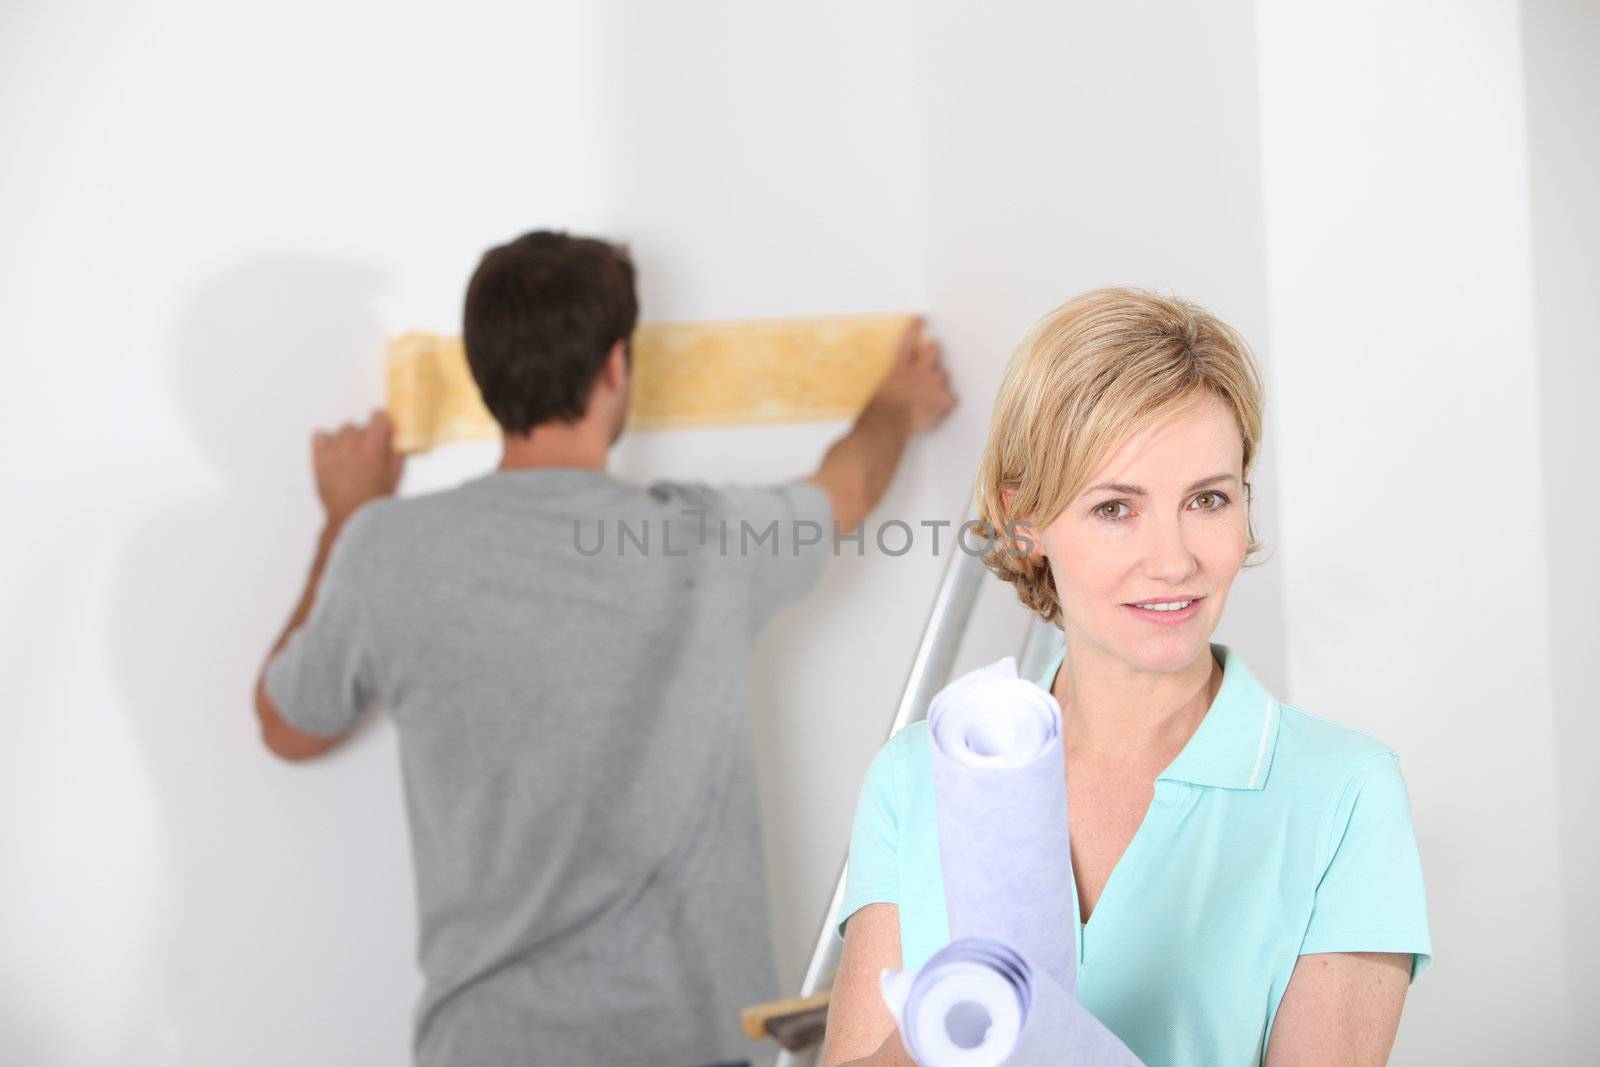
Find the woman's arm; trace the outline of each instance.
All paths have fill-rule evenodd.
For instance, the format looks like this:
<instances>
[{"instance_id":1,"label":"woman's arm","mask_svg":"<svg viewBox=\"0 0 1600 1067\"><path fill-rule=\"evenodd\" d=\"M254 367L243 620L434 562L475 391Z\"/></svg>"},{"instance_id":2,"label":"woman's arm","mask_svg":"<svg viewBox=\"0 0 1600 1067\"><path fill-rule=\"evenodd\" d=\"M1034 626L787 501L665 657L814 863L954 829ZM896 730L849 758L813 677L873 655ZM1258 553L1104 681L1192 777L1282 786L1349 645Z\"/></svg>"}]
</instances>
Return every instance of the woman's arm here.
<instances>
[{"instance_id":1,"label":"woman's arm","mask_svg":"<svg viewBox=\"0 0 1600 1067\"><path fill-rule=\"evenodd\" d=\"M819 1067L915 1067L899 1041L894 1019L884 1002L880 989L880 972L901 967L901 949L897 905L880 903L863 906L848 919L840 962L829 1006L825 1044Z\"/></svg>"},{"instance_id":2,"label":"woman's arm","mask_svg":"<svg viewBox=\"0 0 1600 1067\"><path fill-rule=\"evenodd\" d=\"M1265 1060L1266 1067L1316 1067L1323 1064L1350 1067L1381 1067L1387 1062L1398 1027L1412 969L1412 954L1356 952L1348 953L1318 953L1299 956L1275 1018Z\"/></svg>"}]
</instances>

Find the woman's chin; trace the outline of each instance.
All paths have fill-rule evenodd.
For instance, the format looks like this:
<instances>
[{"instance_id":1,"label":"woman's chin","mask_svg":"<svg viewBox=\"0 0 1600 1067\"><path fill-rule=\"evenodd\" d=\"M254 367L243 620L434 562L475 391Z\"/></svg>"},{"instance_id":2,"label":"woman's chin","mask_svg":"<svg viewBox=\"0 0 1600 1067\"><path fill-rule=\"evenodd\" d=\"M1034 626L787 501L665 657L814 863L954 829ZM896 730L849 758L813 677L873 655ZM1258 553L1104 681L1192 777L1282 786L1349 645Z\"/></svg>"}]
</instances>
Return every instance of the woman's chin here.
<instances>
[{"instance_id":1,"label":"woman's chin","mask_svg":"<svg viewBox=\"0 0 1600 1067\"><path fill-rule=\"evenodd\" d=\"M1124 646L1123 660L1138 670L1149 673L1166 674L1179 673L1191 667L1201 655L1209 654L1209 632L1197 629L1190 633L1178 632L1141 635Z\"/></svg>"}]
</instances>

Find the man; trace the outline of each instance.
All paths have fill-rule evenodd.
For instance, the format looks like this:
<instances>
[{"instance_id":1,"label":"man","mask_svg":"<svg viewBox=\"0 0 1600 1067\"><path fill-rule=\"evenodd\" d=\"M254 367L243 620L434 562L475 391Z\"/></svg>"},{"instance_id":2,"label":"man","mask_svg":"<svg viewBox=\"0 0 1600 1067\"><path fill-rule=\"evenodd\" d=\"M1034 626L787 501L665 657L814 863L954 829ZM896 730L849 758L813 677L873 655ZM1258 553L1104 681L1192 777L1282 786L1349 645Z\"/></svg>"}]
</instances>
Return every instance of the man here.
<instances>
[{"instance_id":1,"label":"man","mask_svg":"<svg viewBox=\"0 0 1600 1067\"><path fill-rule=\"evenodd\" d=\"M256 706L266 746L286 760L310 759L339 744L371 702L386 707L398 731L420 911L419 960L427 985L416 1015L415 1054L419 1065L699 1065L744 1059L763 1050L738 1034L737 1009L775 994L748 711L746 651L762 623L814 584L837 531L853 531L885 491L907 438L939 422L955 402L937 347L910 329L894 365L848 434L831 446L814 475L791 484L716 488L697 482L632 487L606 473L607 457L625 422L637 310L632 266L624 250L600 241L537 231L486 253L467 290L463 334L472 373L504 436L499 469L445 492L393 499L402 470L384 415L313 437L315 477L327 518L307 586L256 687Z\"/></svg>"}]
</instances>

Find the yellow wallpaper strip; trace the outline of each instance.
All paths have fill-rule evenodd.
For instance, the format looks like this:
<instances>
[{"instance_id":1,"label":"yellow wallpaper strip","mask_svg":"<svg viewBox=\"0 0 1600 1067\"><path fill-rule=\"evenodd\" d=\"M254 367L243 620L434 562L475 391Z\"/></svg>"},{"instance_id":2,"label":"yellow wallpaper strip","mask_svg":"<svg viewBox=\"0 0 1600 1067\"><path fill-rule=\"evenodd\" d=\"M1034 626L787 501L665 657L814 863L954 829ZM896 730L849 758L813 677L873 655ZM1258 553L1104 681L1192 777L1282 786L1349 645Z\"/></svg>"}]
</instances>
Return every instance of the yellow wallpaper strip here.
<instances>
[{"instance_id":1,"label":"yellow wallpaper strip","mask_svg":"<svg viewBox=\"0 0 1600 1067\"><path fill-rule=\"evenodd\" d=\"M645 324L634 335L632 391L627 428L642 430L824 420L854 417L886 373L912 316L897 314L699 324ZM417 452L448 442L497 438L500 431L480 399L459 338L411 331L388 344L387 405L399 451Z\"/></svg>"}]
</instances>

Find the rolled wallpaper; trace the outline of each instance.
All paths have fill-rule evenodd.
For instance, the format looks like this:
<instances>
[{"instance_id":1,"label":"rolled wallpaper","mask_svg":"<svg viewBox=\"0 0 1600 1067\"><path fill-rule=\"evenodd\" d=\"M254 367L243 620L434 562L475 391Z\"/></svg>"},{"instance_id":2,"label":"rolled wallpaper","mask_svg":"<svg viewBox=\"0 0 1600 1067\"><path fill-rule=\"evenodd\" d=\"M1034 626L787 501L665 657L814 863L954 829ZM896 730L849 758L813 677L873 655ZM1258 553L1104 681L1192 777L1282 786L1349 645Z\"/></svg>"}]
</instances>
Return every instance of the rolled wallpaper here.
<instances>
[{"instance_id":1,"label":"rolled wallpaper","mask_svg":"<svg viewBox=\"0 0 1600 1067\"><path fill-rule=\"evenodd\" d=\"M1090 1067L1139 1065L1137 1057L1077 1001L1077 913L1071 860L1061 711L1053 695L1017 675L1015 659L1009 657L958 678L933 698L928 731L943 875L951 941L915 972L884 972L881 988L909 1052L922 1067L985 1067L1070 1064Z\"/></svg>"},{"instance_id":2,"label":"rolled wallpaper","mask_svg":"<svg viewBox=\"0 0 1600 1067\"><path fill-rule=\"evenodd\" d=\"M980 935L1005 943L1051 977L1067 992L1075 993L1077 965L1075 894L1070 856L1067 797L1060 707L1050 693L1017 675L1014 657L963 675L936 694L930 706L928 734L951 940Z\"/></svg>"},{"instance_id":3,"label":"rolled wallpaper","mask_svg":"<svg viewBox=\"0 0 1600 1067\"><path fill-rule=\"evenodd\" d=\"M883 972L882 989L908 1052L922 1067L1139 1067L1140 1062L1128 1048L1049 975L1030 966L1026 959L997 940L968 938L950 942L915 972Z\"/></svg>"}]
</instances>

